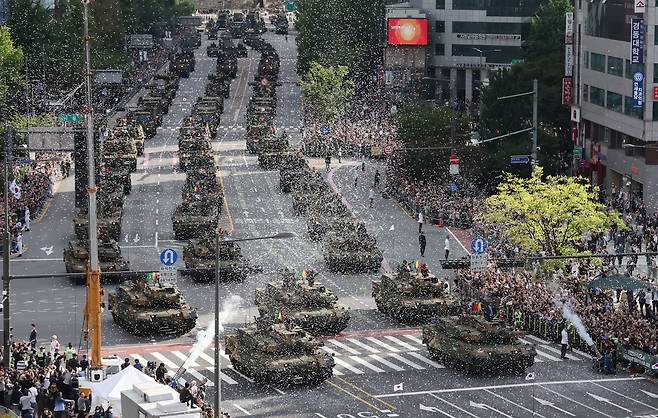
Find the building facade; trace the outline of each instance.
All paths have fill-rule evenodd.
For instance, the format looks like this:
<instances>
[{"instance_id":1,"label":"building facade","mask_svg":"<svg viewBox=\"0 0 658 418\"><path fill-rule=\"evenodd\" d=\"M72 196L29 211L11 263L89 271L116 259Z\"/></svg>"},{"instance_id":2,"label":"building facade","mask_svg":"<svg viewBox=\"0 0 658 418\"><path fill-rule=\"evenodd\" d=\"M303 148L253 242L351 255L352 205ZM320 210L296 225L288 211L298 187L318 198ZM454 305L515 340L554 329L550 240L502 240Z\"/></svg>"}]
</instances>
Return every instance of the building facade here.
<instances>
[{"instance_id":1,"label":"building facade","mask_svg":"<svg viewBox=\"0 0 658 418\"><path fill-rule=\"evenodd\" d=\"M590 176L593 183L601 185L611 192L641 195L652 212L658 209L658 37L655 1L631 0L575 0L574 21L574 87L572 117L576 131L576 146L582 147L583 157L579 162L580 172ZM643 7L635 7L638 1Z\"/></svg>"},{"instance_id":2,"label":"building facade","mask_svg":"<svg viewBox=\"0 0 658 418\"><path fill-rule=\"evenodd\" d=\"M549 0L410 0L411 6L425 12L430 20L430 45L428 49L428 72L436 81L437 94L443 101L452 100L468 104L479 101L479 93L483 85L487 85L490 72L509 67L522 59L521 46L529 31L530 20L541 5Z\"/></svg>"}]
</instances>

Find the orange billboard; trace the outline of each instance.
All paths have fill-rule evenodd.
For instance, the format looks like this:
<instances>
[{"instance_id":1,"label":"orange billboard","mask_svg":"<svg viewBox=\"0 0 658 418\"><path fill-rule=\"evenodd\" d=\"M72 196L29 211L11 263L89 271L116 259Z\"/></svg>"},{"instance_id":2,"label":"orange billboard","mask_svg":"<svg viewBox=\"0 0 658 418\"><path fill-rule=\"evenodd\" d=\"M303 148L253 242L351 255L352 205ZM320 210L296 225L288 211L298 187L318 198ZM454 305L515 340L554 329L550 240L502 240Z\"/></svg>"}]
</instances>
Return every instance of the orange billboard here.
<instances>
[{"instance_id":1,"label":"orange billboard","mask_svg":"<svg viewBox=\"0 0 658 418\"><path fill-rule=\"evenodd\" d=\"M428 20L423 18L388 18L387 25L387 37L389 45L428 45Z\"/></svg>"}]
</instances>

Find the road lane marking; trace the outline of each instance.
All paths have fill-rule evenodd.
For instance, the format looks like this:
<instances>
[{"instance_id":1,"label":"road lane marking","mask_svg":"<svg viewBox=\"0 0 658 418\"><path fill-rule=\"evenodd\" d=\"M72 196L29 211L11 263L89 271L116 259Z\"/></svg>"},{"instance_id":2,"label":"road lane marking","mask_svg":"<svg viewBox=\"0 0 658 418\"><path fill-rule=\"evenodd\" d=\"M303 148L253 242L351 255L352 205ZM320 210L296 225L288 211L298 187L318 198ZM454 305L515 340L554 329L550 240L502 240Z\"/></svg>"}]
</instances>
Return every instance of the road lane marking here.
<instances>
[{"instance_id":1,"label":"road lane marking","mask_svg":"<svg viewBox=\"0 0 658 418\"><path fill-rule=\"evenodd\" d=\"M367 357L369 357L387 366L396 371L404 371L405 369L394 364L376 354L372 354Z\"/></svg>"},{"instance_id":2,"label":"road lane marking","mask_svg":"<svg viewBox=\"0 0 658 418\"><path fill-rule=\"evenodd\" d=\"M503 400L504 401L509 403L527 412L532 413L534 417L535 416L542 418L546 418L546 417L535 411L533 411L527 408L520 404L514 402L509 399L504 397L489 390L484 391Z\"/></svg>"},{"instance_id":3,"label":"road lane marking","mask_svg":"<svg viewBox=\"0 0 658 418\"><path fill-rule=\"evenodd\" d=\"M253 415L245 409L240 406L236 404L233 404L234 408L235 407L242 412L250 416Z\"/></svg>"},{"instance_id":4,"label":"road lane marking","mask_svg":"<svg viewBox=\"0 0 658 418\"><path fill-rule=\"evenodd\" d=\"M185 355L181 352L176 350L170 351L173 355L182 360L184 362L181 364L185 364L185 363L189 357ZM193 361L188 364L189 367L197 367L200 365Z\"/></svg>"},{"instance_id":5,"label":"road lane marking","mask_svg":"<svg viewBox=\"0 0 658 418\"><path fill-rule=\"evenodd\" d=\"M550 360L559 362L562 361L561 359L545 353L539 350L536 350L537 355L548 358Z\"/></svg>"},{"instance_id":6,"label":"road lane marking","mask_svg":"<svg viewBox=\"0 0 658 418\"><path fill-rule=\"evenodd\" d=\"M334 356L341 356L341 354L334 350L328 347L324 346L322 346L321 349L326 352Z\"/></svg>"},{"instance_id":7,"label":"road lane marking","mask_svg":"<svg viewBox=\"0 0 658 418\"><path fill-rule=\"evenodd\" d=\"M385 401L379 400L381 399L376 399L374 396L367 392L362 388L344 379L340 378L335 378L337 379L348 385L352 387L358 391L361 392L374 400L379 402L389 408L388 410L379 408L377 409L381 412L387 411L388 412L391 410L396 410L395 406Z\"/></svg>"},{"instance_id":8,"label":"road lane marking","mask_svg":"<svg viewBox=\"0 0 658 418\"><path fill-rule=\"evenodd\" d=\"M166 367L170 369L179 369L180 366L177 365L171 361L166 357L162 354L158 352L151 352L150 354L154 357L159 361L165 364Z\"/></svg>"},{"instance_id":9,"label":"road lane marking","mask_svg":"<svg viewBox=\"0 0 658 418\"><path fill-rule=\"evenodd\" d=\"M412 361L407 359L396 353L390 353L388 356L408 365L418 370L425 370L426 368Z\"/></svg>"},{"instance_id":10,"label":"road lane marking","mask_svg":"<svg viewBox=\"0 0 658 418\"><path fill-rule=\"evenodd\" d=\"M346 341L349 341L355 345L356 345L375 354L380 353L380 351L367 345L356 339L352 338L347 338Z\"/></svg>"},{"instance_id":11,"label":"road lane marking","mask_svg":"<svg viewBox=\"0 0 658 418\"><path fill-rule=\"evenodd\" d=\"M436 368L444 368L446 367L416 352L408 352L406 354L414 357L421 361L422 361Z\"/></svg>"},{"instance_id":12,"label":"road lane marking","mask_svg":"<svg viewBox=\"0 0 658 418\"><path fill-rule=\"evenodd\" d=\"M402 336L418 344L419 345L423 345L423 344L422 340L413 335L407 334L406 334Z\"/></svg>"},{"instance_id":13,"label":"road lane marking","mask_svg":"<svg viewBox=\"0 0 658 418\"><path fill-rule=\"evenodd\" d=\"M397 349L375 338L371 337L366 337L366 339L382 347L391 352L398 352L401 351Z\"/></svg>"},{"instance_id":14,"label":"road lane marking","mask_svg":"<svg viewBox=\"0 0 658 418\"><path fill-rule=\"evenodd\" d=\"M223 381L229 384L234 385L238 384L238 382L231 378L231 377L220 371L220 376ZM206 370L207 370L214 373L214 367L207 367Z\"/></svg>"},{"instance_id":15,"label":"road lane marking","mask_svg":"<svg viewBox=\"0 0 658 418\"><path fill-rule=\"evenodd\" d=\"M591 383L594 385L601 388L613 393L617 395L625 398L640 404L642 405L658 411L658 408L635 399L628 396L624 395L619 392L610 389L606 387L596 383Z\"/></svg>"},{"instance_id":16,"label":"road lane marking","mask_svg":"<svg viewBox=\"0 0 658 418\"><path fill-rule=\"evenodd\" d=\"M392 341L410 351L415 351L419 350L418 348L411 345L393 336L387 336L389 335L383 337L387 339L390 341Z\"/></svg>"},{"instance_id":17,"label":"road lane marking","mask_svg":"<svg viewBox=\"0 0 658 418\"><path fill-rule=\"evenodd\" d=\"M480 417L462 408L457 405L450 402L440 397L433 394L429 394L439 400L466 414L474 418L480 418Z\"/></svg>"},{"instance_id":18,"label":"road lane marking","mask_svg":"<svg viewBox=\"0 0 658 418\"><path fill-rule=\"evenodd\" d=\"M214 386L214 382L210 381L207 377L203 375L199 372L192 368L190 369L186 369L186 372L193 376L196 380L196 381L200 383L201 382L205 379L207 380L207 385L208 387L212 387ZM226 382L230 384L232 383Z\"/></svg>"},{"instance_id":19,"label":"road lane marking","mask_svg":"<svg viewBox=\"0 0 658 418\"><path fill-rule=\"evenodd\" d=\"M365 400L353 393L347 390L328 380L326 380L325 383L344 393L358 401L359 401L378 412L380 411L380 408Z\"/></svg>"},{"instance_id":20,"label":"road lane marking","mask_svg":"<svg viewBox=\"0 0 658 418\"><path fill-rule=\"evenodd\" d=\"M574 403L596 412L598 414L605 416L609 418L614 418L614 417L603 412L597 410L587 405L577 401L565 395L559 393L550 389L546 388L541 384L540 383L539 387L547 391L557 395Z\"/></svg>"},{"instance_id":21,"label":"road lane marking","mask_svg":"<svg viewBox=\"0 0 658 418\"><path fill-rule=\"evenodd\" d=\"M348 370L349 370L355 374L363 374L365 373L361 370L352 366L348 363L338 358L334 358L335 363L340 366Z\"/></svg>"},{"instance_id":22,"label":"road lane marking","mask_svg":"<svg viewBox=\"0 0 658 418\"><path fill-rule=\"evenodd\" d=\"M357 355L361 353L356 350L355 350L341 342L334 339L328 339L330 340L325 340L328 342L347 351L352 354Z\"/></svg>"},{"instance_id":23,"label":"road lane marking","mask_svg":"<svg viewBox=\"0 0 658 418\"><path fill-rule=\"evenodd\" d=\"M351 359L360 364L378 373L381 373L386 371L376 366L357 356L350 356Z\"/></svg>"}]
</instances>

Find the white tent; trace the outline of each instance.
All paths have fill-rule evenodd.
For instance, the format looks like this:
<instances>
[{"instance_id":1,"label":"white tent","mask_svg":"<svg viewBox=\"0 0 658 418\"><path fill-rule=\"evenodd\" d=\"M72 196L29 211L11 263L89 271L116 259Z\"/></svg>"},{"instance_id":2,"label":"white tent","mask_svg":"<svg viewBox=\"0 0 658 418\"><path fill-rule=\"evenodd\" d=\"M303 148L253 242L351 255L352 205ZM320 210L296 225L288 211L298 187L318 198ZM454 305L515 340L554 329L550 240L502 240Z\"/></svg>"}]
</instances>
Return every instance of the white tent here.
<instances>
[{"instance_id":1,"label":"white tent","mask_svg":"<svg viewBox=\"0 0 658 418\"><path fill-rule=\"evenodd\" d=\"M91 383L92 395L92 412L97 405L102 405L105 409L108 404L111 405L115 416L121 416L121 392L132 389L134 384L145 383L156 383L155 379L151 377L131 366L130 366L100 382Z\"/></svg>"}]
</instances>

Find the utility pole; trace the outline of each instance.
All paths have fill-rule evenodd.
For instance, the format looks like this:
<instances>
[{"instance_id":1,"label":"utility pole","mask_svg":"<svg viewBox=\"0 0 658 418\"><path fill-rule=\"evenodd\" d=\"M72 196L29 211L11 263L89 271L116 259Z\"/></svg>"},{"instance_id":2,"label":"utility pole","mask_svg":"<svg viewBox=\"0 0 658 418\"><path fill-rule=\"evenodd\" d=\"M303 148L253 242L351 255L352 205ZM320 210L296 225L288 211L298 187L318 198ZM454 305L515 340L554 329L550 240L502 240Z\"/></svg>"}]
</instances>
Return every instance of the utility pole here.
<instances>
[{"instance_id":1,"label":"utility pole","mask_svg":"<svg viewBox=\"0 0 658 418\"><path fill-rule=\"evenodd\" d=\"M96 216L97 210L96 195L97 189L95 179L94 138L94 114L92 104L92 78L90 57L89 12L89 0L82 0L83 7L85 63L86 103L84 110L87 120L87 151L88 183L87 190L88 194L89 242L88 246L89 262L87 269L87 296L85 312L85 325L91 340L91 365L101 367L101 305L100 270L98 256L97 220Z\"/></svg>"},{"instance_id":2,"label":"utility pole","mask_svg":"<svg viewBox=\"0 0 658 418\"><path fill-rule=\"evenodd\" d=\"M5 368L9 367L11 355L10 348L10 302L9 298L10 286L10 265L11 239L9 209L9 188L10 164L13 160L11 155L12 149L13 129L5 124L6 129L4 160L4 207L5 223L3 257L3 285L2 298L3 320L3 364Z\"/></svg>"},{"instance_id":3,"label":"utility pole","mask_svg":"<svg viewBox=\"0 0 658 418\"><path fill-rule=\"evenodd\" d=\"M533 167L537 164L538 158L538 80L533 78L533 92L532 90L533 98L533 122L532 141L533 141L531 157L531 163Z\"/></svg>"}]
</instances>

